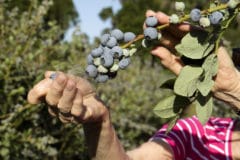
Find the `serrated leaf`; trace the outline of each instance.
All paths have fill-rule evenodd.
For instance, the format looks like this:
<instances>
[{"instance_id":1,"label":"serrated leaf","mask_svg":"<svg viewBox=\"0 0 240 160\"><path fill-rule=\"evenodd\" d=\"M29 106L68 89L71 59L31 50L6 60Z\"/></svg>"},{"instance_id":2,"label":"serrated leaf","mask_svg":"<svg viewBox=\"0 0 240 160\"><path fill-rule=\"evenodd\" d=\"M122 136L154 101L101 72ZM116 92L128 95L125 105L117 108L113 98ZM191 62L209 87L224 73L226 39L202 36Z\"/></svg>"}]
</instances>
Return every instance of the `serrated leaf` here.
<instances>
[{"instance_id":1,"label":"serrated leaf","mask_svg":"<svg viewBox=\"0 0 240 160\"><path fill-rule=\"evenodd\" d=\"M197 98L195 104L196 102L196 113L199 120L202 124L205 124L208 120L210 117L212 113L213 107L213 98L210 96L212 95L204 96L199 95Z\"/></svg>"},{"instance_id":2,"label":"serrated leaf","mask_svg":"<svg viewBox=\"0 0 240 160\"><path fill-rule=\"evenodd\" d=\"M175 116L181 112L183 110L181 109L185 107L190 103L189 100L185 97L183 97L175 95L171 95L159 101L159 102L155 107L153 110L156 115L162 118L169 118Z\"/></svg>"},{"instance_id":3,"label":"serrated leaf","mask_svg":"<svg viewBox=\"0 0 240 160\"><path fill-rule=\"evenodd\" d=\"M197 89L197 85L199 77L202 75L203 71L204 70L200 67L185 66L181 71L178 77L175 82L174 87L174 92L178 95L186 97L190 97L193 96L193 95Z\"/></svg>"},{"instance_id":4,"label":"serrated leaf","mask_svg":"<svg viewBox=\"0 0 240 160\"><path fill-rule=\"evenodd\" d=\"M161 84L160 88L167 89L172 89L173 91L175 80L176 82L176 78L172 78L172 79L167 80L162 84Z\"/></svg>"},{"instance_id":5,"label":"serrated leaf","mask_svg":"<svg viewBox=\"0 0 240 160\"><path fill-rule=\"evenodd\" d=\"M203 64L202 67L204 70L206 76L210 79L212 79L212 77L216 75L218 71L218 61L217 56L216 54L212 54L210 55L205 59Z\"/></svg>"},{"instance_id":6,"label":"serrated leaf","mask_svg":"<svg viewBox=\"0 0 240 160\"><path fill-rule=\"evenodd\" d=\"M214 84L214 81L211 79L207 78L202 81L199 81L197 85L197 88L202 95L203 96L207 96L210 92Z\"/></svg>"},{"instance_id":7,"label":"serrated leaf","mask_svg":"<svg viewBox=\"0 0 240 160\"><path fill-rule=\"evenodd\" d=\"M202 31L198 31L194 30L187 34L182 38L181 43L176 46L175 48L177 51L177 52L186 57L193 59L201 59L209 54L214 48L214 44L210 43L209 40L209 34L206 32Z\"/></svg>"}]
</instances>

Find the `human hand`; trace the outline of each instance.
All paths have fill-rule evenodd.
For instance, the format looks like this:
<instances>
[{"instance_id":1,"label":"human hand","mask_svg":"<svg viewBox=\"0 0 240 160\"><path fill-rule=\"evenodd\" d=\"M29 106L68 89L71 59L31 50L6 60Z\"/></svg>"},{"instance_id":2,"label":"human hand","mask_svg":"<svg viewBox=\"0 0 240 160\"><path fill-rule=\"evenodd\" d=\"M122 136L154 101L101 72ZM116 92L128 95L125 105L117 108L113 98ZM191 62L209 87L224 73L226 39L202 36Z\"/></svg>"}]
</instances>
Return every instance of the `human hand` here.
<instances>
[{"instance_id":1,"label":"human hand","mask_svg":"<svg viewBox=\"0 0 240 160\"><path fill-rule=\"evenodd\" d=\"M70 122L85 123L101 121L108 116L108 110L104 105L97 97L93 88L88 81L79 77L76 77L72 75L68 75L61 72L56 72L56 76L57 75L55 79L51 79L50 76L55 73L55 72L47 71L45 74L45 79L44 79L38 83L29 91L28 95L28 99L29 103L34 104L40 103L43 99L49 105L48 109L50 114L59 118L64 123Z\"/></svg>"},{"instance_id":2,"label":"human hand","mask_svg":"<svg viewBox=\"0 0 240 160\"><path fill-rule=\"evenodd\" d=\"M226 101L226 98L235 97L234 100L229 101L235 101L235 100L239 101L237 97L240 97L240 82L240 76L238 70L234 66L233 62L225 48L221 46L219 49L217 54L219 66L217 74L214 79L216 81L212 90L216 98ZM201 29L191 26L188 22L176 25L172 25L166 29L162 31L163 38L160 41L161 45L158 46L151 51L151 55L152 54L160 58L162 64L167 68L177 75L179 74L184 65L180 58L173 54L174 49L176 44L178 44L183 36L187 34L190 30L195 29ZM158 20L160 25L164 24L169 23L169 16L161 12L155 12L150 10L146 12L146 16L155 16Z\"/></svg>"}]
</instances>

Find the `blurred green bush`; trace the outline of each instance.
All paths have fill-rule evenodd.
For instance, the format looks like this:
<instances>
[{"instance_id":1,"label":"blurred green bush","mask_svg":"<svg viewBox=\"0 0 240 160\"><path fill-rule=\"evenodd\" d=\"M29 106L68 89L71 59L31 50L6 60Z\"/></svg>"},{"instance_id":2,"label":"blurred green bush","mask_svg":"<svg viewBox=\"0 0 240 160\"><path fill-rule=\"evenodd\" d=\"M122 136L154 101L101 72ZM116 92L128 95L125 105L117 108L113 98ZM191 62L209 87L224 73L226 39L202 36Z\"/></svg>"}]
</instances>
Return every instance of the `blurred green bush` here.
<instances>
[{"instance_id":1,"label":"blurred green bush","mask_svg":"<svg viewBox=\"0 0 240 160\"><path fill-rule=\"evenodd\" d=\"M28 9L20 12L19 8L15 7L11 10L7 9L10 1L1 0L0 3L0 63L0 125L0 159L9 159L13 160L26 159L71 159L75 157L82 159L86 156L82 135L81 126L77 127L70 125L62 125L55 119L50 118L46 110L44 104L35 106L29 105L26 100L27 94L30 88L43 77L45 70L56 70L69 71L73 66L73 58L82 66L85 58L84 52L88 50L89 45L87 39L76 30L74 39L72 43L62 42L62 37L64 30L54 21L47 21L44 19L53 1L44 0L40 3L36 0L31 1Z\"/></svg>"}]
</instances>

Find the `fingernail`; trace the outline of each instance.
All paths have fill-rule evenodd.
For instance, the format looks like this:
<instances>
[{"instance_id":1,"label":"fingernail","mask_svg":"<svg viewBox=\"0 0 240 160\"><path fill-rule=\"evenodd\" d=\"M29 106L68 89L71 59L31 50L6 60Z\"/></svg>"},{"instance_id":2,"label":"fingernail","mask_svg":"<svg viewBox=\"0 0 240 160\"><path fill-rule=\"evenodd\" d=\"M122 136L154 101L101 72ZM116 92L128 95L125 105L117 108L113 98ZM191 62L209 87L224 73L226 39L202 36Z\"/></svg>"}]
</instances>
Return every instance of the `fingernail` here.
<instances>
[{"instance_id":1,"label":"fingernail","mask_svg":"<svg viewBox=\"0 0 240 160\"><path fill-rule=\"evenodd\" d=\"M57 75L57 73L52 73L49 78L53 80L56 79Z\"/></svg>"}]
</instances>

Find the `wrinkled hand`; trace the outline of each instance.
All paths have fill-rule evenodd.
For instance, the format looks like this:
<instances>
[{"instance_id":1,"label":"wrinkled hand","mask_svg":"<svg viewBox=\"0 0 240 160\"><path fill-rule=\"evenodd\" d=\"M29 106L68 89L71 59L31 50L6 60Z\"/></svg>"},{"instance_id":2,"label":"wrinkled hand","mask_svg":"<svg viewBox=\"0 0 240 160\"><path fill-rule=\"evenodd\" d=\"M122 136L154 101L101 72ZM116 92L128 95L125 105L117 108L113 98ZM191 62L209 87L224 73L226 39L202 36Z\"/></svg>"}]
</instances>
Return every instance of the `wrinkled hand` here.
<instances>
[{"instance_id":1,"label":"wrinkled hand","mask_svg":"<svg viewBox=\"0 0 240 160\"><path fill-rule=\"evenodd\" d=\"M107 109L101 101L97 97L93 88L87 80L60 72L56 72L57 77L53 80L49 77L55 72L47 71L45 74L45 79L44 79L38 83L29 91L28 95L28 99L29 103L34 104L40 103L43 99L49 106L48 110L50 114L58 117L61 121L66 123L71 122L83 123L101 121L106 117L108 113Z\"/></svg>"},{"instance_id":2,"label":"wrinkled hand","mask_svg":"<svg viewBox=\"0 0 240 160\"><path fill-rule=\"evenodd\" d=\"M177 25L171 26L163 31L162 32L163 37L160 41L161 45L152 50L152 54L160 58L162 64L177 75L179 74L184 65L180 58L171 53L172 50L174 50L175 45L179 43L182 37L187 34L190 30L195 29L200 29L195 27L194 27L189 24L187 23L188 22ZM238 70L235 68L233 63L227 51L224 47L220 47L217 54L219 63L219 67L218 72L215 78L215 84L212 90L217 98L223 99L227 96L223 94L229 94L231 95L232 93L239 92L240 86L240 76ZM150 10L146 12L146 16L154 16L158 19L159 23L160 24L164 24L169 23L169 17L165 14L161 12L155 12Z\"/></svg>"}]
</instances>

